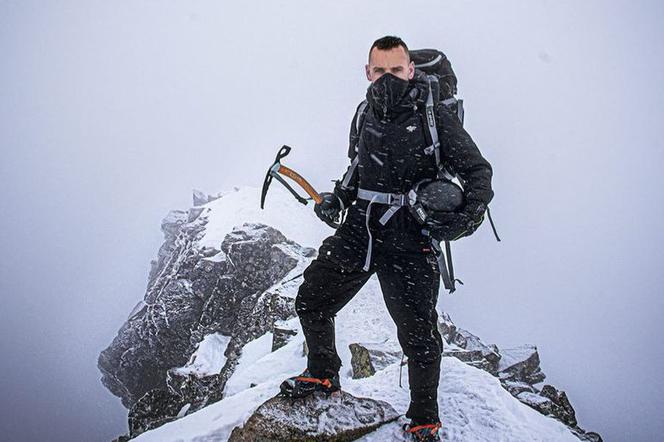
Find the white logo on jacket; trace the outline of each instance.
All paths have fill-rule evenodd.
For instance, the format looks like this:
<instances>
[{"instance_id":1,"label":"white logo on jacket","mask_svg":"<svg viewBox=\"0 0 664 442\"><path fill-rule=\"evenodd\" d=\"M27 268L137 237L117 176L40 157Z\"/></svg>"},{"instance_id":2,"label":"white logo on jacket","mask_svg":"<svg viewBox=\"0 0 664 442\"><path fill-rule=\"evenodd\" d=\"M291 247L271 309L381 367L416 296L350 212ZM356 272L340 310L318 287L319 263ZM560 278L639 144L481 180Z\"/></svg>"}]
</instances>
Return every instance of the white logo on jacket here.
<instances>
[{"instance_id":1,"label":"white logo on jacket","mask_svg":"<svg viewBox=\"0 0 664 442\"><path fill-rule=\"evenodd\" d=\"M409 131L408 132L412 133L417 127L414 125L412 125L405 128Z\"/></svg>"}]
</instances>

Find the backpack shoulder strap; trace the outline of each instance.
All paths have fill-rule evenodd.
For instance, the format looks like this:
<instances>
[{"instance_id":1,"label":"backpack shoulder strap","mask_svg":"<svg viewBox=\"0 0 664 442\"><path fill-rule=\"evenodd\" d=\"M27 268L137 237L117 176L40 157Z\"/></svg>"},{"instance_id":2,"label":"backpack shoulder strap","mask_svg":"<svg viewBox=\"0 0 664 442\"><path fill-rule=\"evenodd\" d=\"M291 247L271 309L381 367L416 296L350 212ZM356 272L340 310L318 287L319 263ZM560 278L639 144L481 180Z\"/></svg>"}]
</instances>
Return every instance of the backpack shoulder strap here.
<instances>
[{"instance_id":1,"label":"backpack shoulder strap","mask_svg":"<svg viewBox=\"0 0 664 442\"><path fill-rule=\"evenodd\" d=\"M440 152L440 143L436 124L435 111L434 89L438 87L438 78L434 75L427 75L428 85L429 85L426 103L425 112L427 126L432 144L424 150L431 155L433 151L438 170L438 178L454 179L455 175L451 174L442 164Z\"/></svg>"},{"instance_id":2,"label":"backpack shoulder strap","mask_svg":"<svg viewBox=\"0 0 664 442\"><path fill-rule=\"evenodd\" d=\"M348 154L348 157L352 159L355 157L358 151L358 147L362 129L364 124L365 116L367 111L368 103L365 98L358 106L355 114L352 121Z\"/></svg>"},{"instance_id":3,"label":"backpack shoulder strap","mask_svg":"<svg viewBox=\"0 0 664 442\"><path fill-rule=\"evenodd\" d=\"M357 115L356 122L356 133L359 135L363 126L364 121L364 117L365 117L368 104L368 102L365 98L360 104L357 110L356 115Z\"/></svg>"}]
</instances>

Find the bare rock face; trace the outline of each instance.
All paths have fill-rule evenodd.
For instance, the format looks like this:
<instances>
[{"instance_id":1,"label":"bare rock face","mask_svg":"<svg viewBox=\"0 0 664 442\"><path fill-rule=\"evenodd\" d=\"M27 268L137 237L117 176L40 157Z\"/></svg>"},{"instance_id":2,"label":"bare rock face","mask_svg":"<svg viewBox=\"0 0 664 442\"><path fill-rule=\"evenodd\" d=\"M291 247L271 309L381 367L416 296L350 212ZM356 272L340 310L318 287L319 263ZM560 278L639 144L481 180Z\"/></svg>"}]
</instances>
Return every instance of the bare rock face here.
<instances>
[{"instance_id":1,"label":"bare rock face","mask_svg":"<svg viewBox=\"0 0 664 442\"><path fill-rule=\"evenodd\" d=\"M176 419L178 414L184 405L181 398L167 391L159 389L154 389L145 394L129 411L129 429L131 437L135 437L144 432L160 426L171 421Z\"/></svg>"},{"instance_id":2,"label":"bare rock face","mask_svg":"<svg viewBox=\"0 0 664 442\"><path fill-rule=\"evenodd\" d=\"M569 426L576 426L577 422L574 410L569 401L565 392L561 391L550 385L544 385L540 393L544 397L550 399L553 405L551 412L560 420Z\"/></svg>"},{"instance_id":3,"label":"bare rock face","mask_svg":"<svg viewBox=\"0 0 664 442\"><path fill-rule=\"evenodd\" d=\"M355 397L343 391L333 393L328 397L323 393L318 392L305 398L294 401L288 398L277 396L267 401L256 410L243 427L234 428L228 442L271 442L283 441L302 442L306 441L337 442L352 441L374 430L380 425L397 419L399 415L390 404L372 399Z\"/></svg>"}]
</instances>

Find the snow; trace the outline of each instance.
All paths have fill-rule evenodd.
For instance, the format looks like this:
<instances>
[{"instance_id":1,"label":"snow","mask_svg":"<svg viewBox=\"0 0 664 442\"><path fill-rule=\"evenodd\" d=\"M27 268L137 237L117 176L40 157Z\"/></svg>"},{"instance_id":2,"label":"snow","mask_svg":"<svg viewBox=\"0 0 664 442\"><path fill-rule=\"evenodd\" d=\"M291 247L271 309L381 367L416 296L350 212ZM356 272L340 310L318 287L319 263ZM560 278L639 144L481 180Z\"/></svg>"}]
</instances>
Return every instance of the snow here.
<instances>
[{"instance_id":1,"label":"snow","mask_svg":"<svg viewBox=\"0 0 664 442\"><path fill-rule=\"evenodd\" d=\"M228 257L227 256L223 251L219 251L219 252L211 257L203 258L203 260L211 262L223 262L227 261Z\"/></svg>"},{"instance_id":2,"label":"snow","mask_svg":"<svg viewBox=\"0 0 664 442\"><path fill-rule=\"evenodd\" d=\"M306 205L300 203L279 183L274 181L270 187L266 198L264 211L260 207L261 189L249 186L236 187L231 191L222 193L221 197L203 205L208 211L201 214L209 219L204 236L198 241L201 246L212 247L217 249L226 235L232 231L233 227L248 223L262 223L272 226L280 231L288 238L304 246L318 248L324 238L334 233L332 229L320 221L316 216L313 210L313 201Z\"/></svg>"},{"instance_id":3,"label":"snow","mask_svg":"<svg viewBox=\"0 0 664 442\"><path fill-rule=\"evenodd\" d=\"M204 336L196 351L191 355L190 359L185 366L174 369L175 373L182 375L194 374L198 377L203 377L220 373L226 361L224 353L230 341L230 337L217 333Z\"/></svg>"},{"instance_id":4,"label":"snow","mask_svg":"<svg viewBox=\"0 0 664 442\"><path fill-rule=\"evenodd\" d=\"M468 365L453 357L443 357L439 390L439 404L445 441L468 442L498 441L521 442L579 442L566 426L553 418L545 416L516 399L500 385L499 379L482 370ZM287 377L301 373L306 366L306 358L303 353L303 337L298 319L293 318L280 325L298 331L285 346L271 353L272 333L267 333L245 345L236 369L225 386L225 398L192 414L145 433L134 439L138 442L161 441L183 442L226 441L235 426L242 425L259 405L279 392L279 384ZM397 349L396 328L386 309L375 274L336 318L336 339L338 352L343 364L340 372L342 388L353 395L387 401L400 413L405 413L409 403L408 374L405 366L400 375L399 362L392 363L368 378L352 380L349 343L371 343L371 348ZM226 233L245 222L261 222L272 226L302 245L317 248L331 230L316 218L311 208L300 204L276 183L272 184L264 212L259 209L260 189L244 187L227 192L219 199L206 204L208 220L207 230L200 243L218 249ZM219 367L225 346L222 335L203 342L215 343L209 349L202 343L197 352L203 357L200 365ZM371 442L403 440L399 421L384 426L359 440ZM294 297L302 278L295 278L277 288L284 295ZM533 350L530 345L512 349L511 356L516 363ZM299 268L290 273L286 281L304 269ZM401 374L403 387L398 387ZM456 348L450 344L445 350Z\"/></svg>"},{"instance_id":5,"label":"snow","mask_svg":"<svg viewBox=\"0 0 664 442\"><path fill-rule=\"evenodd\" d=\"M444 440L462 442L499 441L522 442L545 441L578 442L565 425L532 409L509 394L500 384L499 380L484 371L467 365L453 357L443 357L439 394L439 404L445 433ZM296 317L283 324L299 331L286 346L270 353L272 335L268 333L246 345L237 369L228 382L224 399L193 414L143 434L135 441L181 441L226 440L233 428L245 422L255 409L266 400L278 393L278 386L284 378L301 372L307 364L303 352L303 337ZM391 348L396 338L396 330L385 308L377 281L373 277L358 294L337 316L337 347L343 363L341 374L342 387L353 395L388 401L400 413L405 413L409 402L407 369L402 372L402 389L399 385L399 363L394 363L370 377L356 380L351 378L349 344L357 341L376 342L387 341L386 346ZM359 440L372 442L400 440L399 421L385 426Z\"/></svg>"},{"instance_id":6,"label":"snow","mask_svg":"<svg viewBox=\"0 0 664 442\"><path fill-rule=\"evenodd\" d=\"M238 364L232 377L227 381L224 391L224 396L227 397L238 393L250 387L252 383L257 384L259 380L256 376L255 364L262 358L270 354L272 346L273 333L269 332L256 339L246 344L243 348Z\"/></svg>"}]
</instances>

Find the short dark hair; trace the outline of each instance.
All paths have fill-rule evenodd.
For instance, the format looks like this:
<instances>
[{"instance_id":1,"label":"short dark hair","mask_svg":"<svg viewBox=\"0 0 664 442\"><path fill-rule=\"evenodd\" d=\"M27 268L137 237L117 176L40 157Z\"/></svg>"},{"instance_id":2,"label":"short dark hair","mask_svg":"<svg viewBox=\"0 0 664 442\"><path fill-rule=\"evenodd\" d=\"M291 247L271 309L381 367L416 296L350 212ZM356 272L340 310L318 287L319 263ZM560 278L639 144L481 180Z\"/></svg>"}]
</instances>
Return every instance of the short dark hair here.
<instances>
[{"instance_id":1,"label":"short dark hair","mask_svg":"<svg viewBox=\"0 0 664 442\"><path fill-rule=\"evenodd\" d=\"M372 45L369 51L369 60L370 62L371 51L375 48L382 50L387 50L399 47L399 46L403 47L410 62L410 57L409 50L405 42L400 38L396 36L385 36L376 40Z\"/></svg>"}]
</instances>

